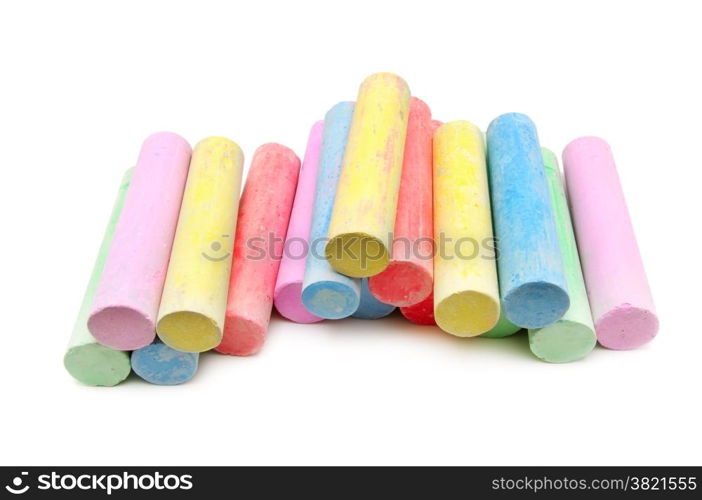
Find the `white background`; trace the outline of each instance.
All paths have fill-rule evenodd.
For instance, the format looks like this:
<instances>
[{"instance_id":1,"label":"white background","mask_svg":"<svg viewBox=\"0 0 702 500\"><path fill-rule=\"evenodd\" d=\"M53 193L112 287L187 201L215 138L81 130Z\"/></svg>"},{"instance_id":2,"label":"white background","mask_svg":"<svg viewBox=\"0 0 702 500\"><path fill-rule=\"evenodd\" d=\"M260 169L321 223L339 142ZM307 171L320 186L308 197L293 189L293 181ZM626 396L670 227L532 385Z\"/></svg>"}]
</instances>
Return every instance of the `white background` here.
<instances>
[{"instance_id":1,"label":"white background","mask_svg":"<svg viewBox=\"0 0 702 500\"><path fill-rule=\"evenodd\" d=\"M692 2L477 2L289 1L209 2L64 2L2 2L0 9L1 278L0 464L121 464L701 464L700 367L701 362L699 233L702 114L699 15ZM248 158L262 142L282 142L302 156L309 127L339 100L353 100L362 78L378 70L400 73L440 120L467 119L484 128L499 113L521 110L537 123L542 144L559 152L573 138L590 133L607 138L613 148L661 320L660 335L646 347L623 353L598 348L586 360L566 365L548 365L532 358L524 335L502 340L462 339L394 317L379 321L348 320L305 326L273 319L263 352L247 359L205 354L197 377L182 387L156 387L134 378L112 389L83 387L63 371L62 356L123 170L134 164L142 140L153 131L173 130L194 143L208 135L224 135L240 143Z\"/></svg>"}]
</instances>

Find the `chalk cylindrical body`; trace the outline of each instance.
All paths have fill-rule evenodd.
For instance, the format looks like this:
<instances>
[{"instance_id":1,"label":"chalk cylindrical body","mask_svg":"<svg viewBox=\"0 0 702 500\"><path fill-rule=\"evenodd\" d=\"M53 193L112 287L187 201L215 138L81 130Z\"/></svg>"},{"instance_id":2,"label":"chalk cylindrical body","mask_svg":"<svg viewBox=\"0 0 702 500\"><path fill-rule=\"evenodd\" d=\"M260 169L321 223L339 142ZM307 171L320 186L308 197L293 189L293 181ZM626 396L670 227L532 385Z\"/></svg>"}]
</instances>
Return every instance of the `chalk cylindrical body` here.
<instances>
[{"instance_id":1,"label":"chalk cylindrical body","mask_svg":"<svg viewBox=\"0 0 702 500\"><path fill-rule=\"evenodd\" d=\"M393 228L395 220L409 110L410 93L408 85L398 76L387 72L370 75L362 84L358 96L343 162L343 166L328 233L329 241L326 246L326 256L335 270L348 276L357 277L370 277L384 270L389 261Z\"/></svg>"},{"instance_id":2,"label":"chalk cylindrical body","mask_svg":"<svg viewBox=\"0 0 702 500\"><path fill-rule=\"evenodd\" d=\"M309 240L314 202L316 182L324 127L324 121L319 121L313 125L309 135L306 152L301 167L292 211L288 227L285 247L277 278L274 294L274 303L277 310L283 317L298 323L313 323L324 319L309 312L302 302L302 290L304 278L306 258L309 251Z\"/></svg>"},{"instance_id":3,"label":"chalk cylindrical body","mask_svg":"<svg viewBox=\"0 0 702 500\"><path fill-rule=\"evenodd\" d=\"M520 331L522 328L512 323L508 320L504 314L503 308L501 308L500 315L497 323L489 331L482 334L481 337L488 338L501 338L513 335Z\"/></svg>"},{"instance_id":4,"label":"chalk cylindrical body","mask_svg":"<svg viewBox=\"0 0 702 500\"><path fill-rule=\"evenodd\" d=\"M422 101L414 97L411 100L400 186L390 262L383 272L369 278L369 286L371 291L380 302L400 306L407 306L423 301L433 290L433 261L432 160L432 140L433 132L430 108Z\"/></svg>"},{"instance_id":5,"label":"chalk cylindrical body","mask_svg":"<svg viewBox=\"0 0 702 500\"><path fill-rule=\"evenodd\" d=\"M446 332L463 337L479 335L490 330L498 321L500 310L499 293L495 257L492 251L493 236L484 143L481 131L471 123L463 121L448 122L437 129L434 138L433 162L434 220L434 239L438 249L434 259L434 313L437 325Z\"/></svg>"},{"instance_id":6,"label":"chalk cylindrical body","mask_svg":"<svg viewBox=\"0 0 702 500\"><path fill-rule=\"evenodd\" d=\"M352 315L353 318L362 319L379 319L389 315L394 311L396 307L390 304L384 303L378 300L370 291L367 277L362 279L361 286L361 296L359 305L357 309Z\"/></svg>"},{"instance_id":7,"label":"chalk cylindrical body","mask_svg":"<svg viewBox=\"0 0 702 500\"><path fill-rule=\"evenodd\" d=\"M568 362L581 359L591 352L597 342L593 325L592 317L585 287L577 248L566 197L556 156L548 149L542 148L545 172L552 202L570 301L570 305L565 315L554 323L541 329L529 329L530 350L539 358L548 362Z\"/></svg>"},{"instance_id":8,"label":"chalk cylindrical body","mask_svg":"<svg viewBox=\"0 0 702 500\"><path fill-rule=\"evenodd\" d=\"M514 324L525 328L542 328L561 318L568 308L569 300L553 211L544 172L542 156L535 126L527 116L516 112L498 116L490 125L487 132L487 142L491 196L495 231L499 249L499 259L498 264L501 296L506 318Z\"/></svg>"},{"instance_id":9,"label":"chalk cylindrical body","mask_svg":"<svg viewBox=\"0 0 702 500\"><path fill-rule=\"evenodd\" d=\"M99 249L83 299L64 358L64 365L68 372L76 379L85 384L95 386L113 386L125 380L130 372L130 357L128 352L113 349L98 343L88 329L87 322L94 298L104 267L118 221L120 217L132 175L134 169L129 169L124 175Z\"/></svg>"},{"instance_id":10,"label":"chalk cylindrical body","mask_svg":"<svg viewBox=\"0 0 702 500\"><path fill-rule=\"evenodd\" d=\"M309 247L303 284L302 299L304 305L311 314L327 319L338 319L350 316L358 307L360 299L360 280L342 275L333 269L324 254L324 250L332 211L354 108L354 102L341 102L330 109L326 115L319 163L309 241Z\"/></svg>"},{"instance_id":11,"label":"chalk cylindrical body","mask_svg":"<svg viewBox=\"0 0 702 500\"><path fill-rule=\"evenodd\" d=\"M401 307L400 311L403 316L410 321L416 324L423 325L436 325L434 314L434 308L433 291L427 298L420 302L411 306Z\"/></svg>"},{"instance_id":12,"label":"chalk cylindrical body","mask_svg":"<svg viewBox=\"0 0 702 500\"><path fill-rule=\"evenodd\" d=\"M231 140L220 137L210 137L199 142L194 148L185 189L166 279L158 315L157 333L164 343L178 350L189 352L202 352L213 348L219 344L222 338L229 281L243 164L243 154L239 146Z\"/></svg>"},{"instance_id":13,"label":"chalk cylindrical body","mask_svg":"<svg viewBox=\"0 0 702 500\"><path fill-rule=\"evenodd\" d=\"M216 348L219 352L236 355L251 355L259 351L263 344L270 319L274 290L296 188L300 166L300 161L293 151L283 145L270 143L258 148L253 157L240 203L234 247L234 257L230 279L224 333L221 343Z\"/></svg>"},{"instance_id":14,"label":"chalk cylindrical body","mask_svg":"<svg viewBox=\"0 0 702 500\"><path fill-rule=\"evenodd\" d=\"M582 137L571 142L564 150L563 157L566 183L584 276L598 341L603 346L614 349L632 349L649 341L658 333L658 321L650 289L610 147L604 140L596 137Z\"/></svg>"},{"instance_id":15,"label":"chalk cylindrical body","mask_svg":"<svg viewBox=\"0 0 702 500\"><path fill-rule=\"evenodd\" d=\"M151 344L134 351L131 356L131 364L134 371L139 377L150 383L158 385L176 385L181 384L191 379L197 371L199 359L199 353L185 352L174 349L157 339Z\"/></svg>"},{"instance_id":16,"label":"chalk cylindrical body","mask_svg":"<svg viewBox=\"0 0 702 500\"><path fill-rule=\"evenodd\" d=\"M151 135L144 142L133 174L131 183L117 227L88 321L89 330L99 342L114 349L133 350L149 344L154 340L157 316L185 185L191 153L190 145L181 137L172 133L162 132Z\"/></svg>"}]
</instances>

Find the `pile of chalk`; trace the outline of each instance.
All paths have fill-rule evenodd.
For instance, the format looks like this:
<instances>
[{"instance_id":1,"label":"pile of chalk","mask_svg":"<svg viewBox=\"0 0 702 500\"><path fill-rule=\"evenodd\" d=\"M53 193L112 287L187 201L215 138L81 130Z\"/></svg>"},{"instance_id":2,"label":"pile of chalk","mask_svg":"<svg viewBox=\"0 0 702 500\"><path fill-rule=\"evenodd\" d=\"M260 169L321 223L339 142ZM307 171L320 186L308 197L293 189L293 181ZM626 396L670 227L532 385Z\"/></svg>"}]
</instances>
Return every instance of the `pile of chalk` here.
<instances>
[{"instance_id":1,"label":"pile of chalk","mask_svg":"<svg viewBox=\"0 0 702 500\"><path fill-rule=\"evenodd\" d=\"M243 153L237 144L223 137L207 137L193 148L176 133L159 132L145 139L135 167L125 173L64 359L68 373L87 385L112 386L124 380L131 371L154 384L179 384L191 378L197 370L199 353L210 350L240 356L253 355L262 348L274 305L281 316L299 324L346 318L378 319L398 310L407 320L461 337L507 337L526 328L532 353L545 362L571 362L587 356L597 343L612 349L632 349L656 336L658 321L610 147L599 137L579 137L563 150L564 183L555 154L540 146L535 125L525 114L508 113L493 119L485 133L468 121L437 122L424 102L412 96L406 82L394 74L378 73L363 81L356 102L339 102L312 126L303 162L288 147L270 142L255 150L242 192Z\"/></svg>"}]
</instances>

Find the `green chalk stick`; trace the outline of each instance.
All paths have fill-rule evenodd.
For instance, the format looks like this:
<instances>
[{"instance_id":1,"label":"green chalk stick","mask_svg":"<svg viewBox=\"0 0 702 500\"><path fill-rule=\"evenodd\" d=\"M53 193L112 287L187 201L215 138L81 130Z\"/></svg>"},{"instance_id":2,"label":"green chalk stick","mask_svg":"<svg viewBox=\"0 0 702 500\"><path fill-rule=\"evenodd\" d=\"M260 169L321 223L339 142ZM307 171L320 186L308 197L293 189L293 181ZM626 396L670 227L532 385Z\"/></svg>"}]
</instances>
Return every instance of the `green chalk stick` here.
<instances>
[{"instance_id":1,"label":"green chalk stick","mask_svg":"<svg viewBox=\"0 0 702 500\"><path fill-rule=\"evenodd\" d=\"M508 320L504 314L503 308L501 308L499 318L497 323L492 329L485 333L481 335L481 337L488 338L501 338L513 335L521 330L521 327L515 325Z\"/></svg>"},{"instance_id":2,"label":"green chalk stick","mask_svg":"<svg viewBox=\"0 0 702 500\"><path fill-rule=\"evenodd\" d=\"M113 386L123 381L131 372L129 352L114 350L98 343L87 328L87 321L93 301L105 264L131 179L133 169L129 169L124 174L112 212L92 271L64 358L64 365L68 372L76 379L85 384L93 386Z\"/></svg>"},{"instance_id":3,"label":"green chalk stick","mask_svg":"<svg viewBox=\"0 0 702 500\"><path fill-rule=\"evenodd\" d=\"M578 252L562 180L556 156L548 149L542 148L545 175L547 179L557 226L557 230L570 300L570 307L562 318L551 325L538 329L530 329L528 332L530 348L535 355L544 361L557 363L574 361L582 358L592 351L596 343L596 339L591 312L584 283Z\"/></svg>"}]
</instances>

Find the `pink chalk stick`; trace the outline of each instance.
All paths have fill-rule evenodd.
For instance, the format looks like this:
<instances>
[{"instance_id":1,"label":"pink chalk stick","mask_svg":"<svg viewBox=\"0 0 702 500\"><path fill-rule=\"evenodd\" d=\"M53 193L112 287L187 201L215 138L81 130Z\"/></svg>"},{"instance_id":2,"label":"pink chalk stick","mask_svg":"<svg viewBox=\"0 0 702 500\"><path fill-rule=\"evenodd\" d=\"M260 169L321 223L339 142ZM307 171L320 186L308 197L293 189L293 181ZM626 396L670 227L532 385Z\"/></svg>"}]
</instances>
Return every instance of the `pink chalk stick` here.
<instances>
[{"instance_id":1,"label":"pink chalk stick","mask_svg":"<svg viewBox=\"0 0 702 500\"><path fill-rule=\"evenodd\" d=\"M314 323L323 319L311 313L304 307L301 298L307 251L309 251L309 238L317 175L324 123L318 120L313 126L309 135L306 152L301 168L292 211L287 231L285 250L281 262L274 293L274 303L277 310L283 317L298 323Z\"/></svg>"},{"instance_id":2,"label":"pink chalk stick","mask_svg":"<svg viewBox=\"0 0 702 500\"><path fill-rule=\"evenodd\" d=\"M173 133L161 132L149 136L143 143L109 253L88 321L88 328L97 341L111 348L119 350L135 350L151 343L155 337L155 325L188 170L192 147L183 138Z\"/></svg>"},{"instance_id":3,"label":"pink chalk stick","mask_svg":"<svg viewBox=\"0 0 702 500\"><path fill-rule=\"evenodd\" d=\"M394 230L394 240L390 262L383 272L369 278L368 285L371 292L381 302L403 307L410 306L426 299L433 289L433 260L432 161L432 142L433 132L430 108L425 103L416 97L411 98L400 187Z\"/></svg>"},{"instance_id":4,"label":"pink chalk stick","mask_svg":"<svg viewBox=\"0 0 702 500\"><path fill-rule=\"evenodd\" d=\"M300 166L300 161L293 151L283 145L270 143L259 147L254 155L240 202L234 246L234 254L222 343L215 349L222 353L242 356L255 354L262 347L272 311L274 290L295 194Z\"/></svg>"},{"instance_id":5,"label":"pink chalk stick","mask_svg":"<svg viewBox=\"0 0 702 500\"><path fill-rule=\"evenodd\" d=\"M599 344L612 349L632 349L648 342L657 334L659 324L645 272L610 147L604 140L596 137L583 137L570 142L563 151L563 159L566 183L585 282Z\"/></svg>"}]
</instances>

